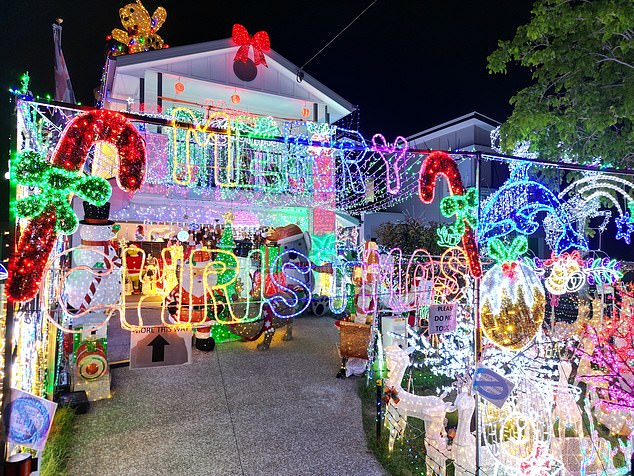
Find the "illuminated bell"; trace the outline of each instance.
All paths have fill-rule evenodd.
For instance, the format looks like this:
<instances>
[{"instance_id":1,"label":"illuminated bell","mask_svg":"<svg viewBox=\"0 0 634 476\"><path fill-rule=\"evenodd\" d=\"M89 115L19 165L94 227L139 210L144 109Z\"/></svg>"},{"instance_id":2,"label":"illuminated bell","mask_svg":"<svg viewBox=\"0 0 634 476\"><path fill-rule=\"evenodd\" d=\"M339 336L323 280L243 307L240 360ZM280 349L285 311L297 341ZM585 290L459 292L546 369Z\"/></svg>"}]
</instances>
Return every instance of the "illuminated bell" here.
<instances>
[{"instance_id":1,"label":"illuminated bell","mask_svg":"<svg viewBox=\"0 0 634 476\"><path fill-rule=\"evenodd\" d=\"M231 102L234 104L236 104L240 103L241 99L239 95L234 93L235 94L231 95Z\"/></svg>"},{"instance_id":2,"label":"illuminated bell","mask_svg":"<svg viewBox=\"0 0 634 476\"><path fill-rule=\"evenodd\" d=\"M301 112L302 117L307 118L310 116L310 112L309 108L305 107L304 107Z\"/></svg>"},{"instance_id":3,"label":"illuminated bell","mask_svg":"<svg viewBox=\"0 0 634 476\"><path fill-rule=\"evenodd\" d=\"M180 82L175 83L174 89L175 89L176 94L180 94L184 92L185 87L184 84L179 81Z\"/></svg>"},{"instance_id":4,"label":"illuminated bell","mask_svg":"<svg viewBox=\"0 0 634 476\"><path fill-rule=\"evenodd\" d=\"M533 270L519 261L516 267L519 271L512 276L506 275L499 264L490 269L483 277L481 283L480 309L482 328L487 338L500 347L509 350L519 351L531 343L541 328L545 312L545 291L539 279Z\"/></svg>"}]
</instances>

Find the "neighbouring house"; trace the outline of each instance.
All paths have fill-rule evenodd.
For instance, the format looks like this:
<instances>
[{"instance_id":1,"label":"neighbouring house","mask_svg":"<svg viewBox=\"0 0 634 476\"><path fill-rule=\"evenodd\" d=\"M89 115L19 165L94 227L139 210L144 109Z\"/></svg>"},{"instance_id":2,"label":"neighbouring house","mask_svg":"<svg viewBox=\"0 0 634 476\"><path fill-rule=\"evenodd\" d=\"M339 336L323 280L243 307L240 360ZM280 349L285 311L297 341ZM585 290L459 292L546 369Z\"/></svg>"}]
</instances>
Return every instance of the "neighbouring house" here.
<instances>
[{"instance_id":1,"label":"neighbouring house","mask_svg":"<svg viewBox=\"0 0 634 476\"><path fill-rule=\"evenodd\" d=\"M408 144L410 150L440 150L455 153L462 151L470 152L495 153L491 145L491 133L500 123L495 120L476 112L472 112L407 137ZM439 187L433 205L425 205L421 203L417 194L397 205L384 211L362 215L363 227L362 236L367 240L375 238L375 231L382 223L403 221L407 216L426 222L444 222L451 221L441 216L439 209L440 200L449 193L446 183L437 182ZM496 167L493 162L481 161L480 173L481 196L489 195L491 189L499 186L507 178L508 174L505 167ZM476 168L474 159L466 157L458 164L465 187L475 186ZM424 159L424 154L414 154L415 159L420 161ZM420 163L412 168L416 173L420 168Z\"/></svg>"}]
</instances>

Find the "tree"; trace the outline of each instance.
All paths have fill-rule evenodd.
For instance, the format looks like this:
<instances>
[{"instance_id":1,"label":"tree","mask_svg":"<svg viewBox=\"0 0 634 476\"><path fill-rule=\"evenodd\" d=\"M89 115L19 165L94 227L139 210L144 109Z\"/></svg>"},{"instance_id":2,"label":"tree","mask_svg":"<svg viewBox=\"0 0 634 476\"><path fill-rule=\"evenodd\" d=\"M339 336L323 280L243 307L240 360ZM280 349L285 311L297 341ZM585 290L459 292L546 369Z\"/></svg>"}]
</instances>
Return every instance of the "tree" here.
<instances>
[{"instance_id":1,"label":"tree","mask_svg":"<svg viewBox=\"0 0 634 476\"><path fill-rule=\"evenodd\" d=\"M388 249L400 247L405 256L410 256L417 248L424 248L432 255L439 256L446 250L437 244L438 236L436 231L438 228L438 224L432 223L425 225L414 218L408 217L404 223L383 223L376 229L377 243Z\"/></svg>"},{"instance_id":2,"label":"tree","mask_svg":"<svg viewBox=\"0 0 634 476\"><path fill-rule=\"evenodd\" d=\"M224 271L218 275L217 285L221 285L229 282L235 277L237 266L237 262L233 252L235 247L235 243L233 238L232 221L232 214L229 218L225 217L225 226L222 233L218 247L220 249L231 253L231 255L222 254L218 254L216 261L224 263L225 267ZM227 295L227 299L234 300L236 296L235 285L235 281L226 287Z\"/></svg>"},{"instance_id":3,"label":"tree","mask_svg":"<svg viewBox=\"0 0 634 476\"><path fill-rule=\"evenodd\" d=\"M619 289L613 311L611 316L603 316L603 320L596 319L585 324L581 343L575 350L576 355L587 361L600 371L594 371L587 366L580 365L577 373L577 377L586 381L596 390L599 398L598 403L609 409L620 410L626 409L630 410L634 409L634 316L632 312L634 308L634 296L623 289Z\"/></svg>"},{"instance_id":4,"label":"tree","mask_svg":"<svg viewBox=\"0 0 634 476\"><path fill-rule=\"evenodd\" d=\"M558 161L563 157L579 163L601 162L603 166L634 167L634 5L631 0L536 0L532 9L530 22L518 28L514 40L498 42L498 49L488 57L488 68L490 73L506 73L509 63L517 63L531 70L534 84L518 92L510 101L514 108L512 115L500 128L500 149L510 154L520 145L528 145L529 151L537 153L541 158Z\"/></svg>"}]
</instances>

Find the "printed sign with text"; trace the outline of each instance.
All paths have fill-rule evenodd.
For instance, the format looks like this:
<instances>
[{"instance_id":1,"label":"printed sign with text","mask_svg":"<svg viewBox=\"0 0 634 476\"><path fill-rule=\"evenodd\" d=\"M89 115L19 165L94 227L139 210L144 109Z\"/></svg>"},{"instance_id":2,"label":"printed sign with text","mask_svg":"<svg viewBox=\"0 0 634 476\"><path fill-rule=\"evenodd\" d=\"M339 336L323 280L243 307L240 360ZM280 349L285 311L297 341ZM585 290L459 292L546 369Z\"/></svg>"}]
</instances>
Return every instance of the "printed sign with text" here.
<instances>
[{"instance_id":1,"label":"printed sign with text","mask_svg":"<svg viewBox=\"0 0 634 476\"><path fill-rule=\"evenodd\" d=\"M177 327L157 326L148 326L135 331L131 332L130 349L130 368L143 368L186 364L191 363L192 345L192 330L182 330Z\"/></svg>"},{"instance_id":2,"label":"printed sign with text","mask_svg":"<svg viewBox=\"0 0 634 476\"><path fill-rule=\"evenodd\" d=\"M12 443L25 446L37 450L43 450L45 445L55 412L57 404L53 402L12 387L10 401L7 407L5 421L7 421L6 430L7 440Z\"/></svg>"},{"instance_id":3,"label":"printed sign with text","mask_svg":"<svg viewBox=\"0 0 634 476\"><path fill-rule=\"evenodd\" d=\"M443 334L455 331L456 327L456 304L440 304L429 306L429 334Z\"/></svg>"}]
</instances>

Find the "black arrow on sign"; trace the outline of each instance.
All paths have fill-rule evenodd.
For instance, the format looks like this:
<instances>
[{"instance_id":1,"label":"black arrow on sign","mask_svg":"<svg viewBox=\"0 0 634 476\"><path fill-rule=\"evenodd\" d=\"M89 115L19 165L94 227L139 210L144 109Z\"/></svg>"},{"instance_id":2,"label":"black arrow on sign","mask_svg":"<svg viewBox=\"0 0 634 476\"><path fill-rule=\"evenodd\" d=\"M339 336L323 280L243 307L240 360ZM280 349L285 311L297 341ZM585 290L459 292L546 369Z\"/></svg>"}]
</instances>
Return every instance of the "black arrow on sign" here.
<instances>
[{"instance_id":1,"label":"black arrow on sign","mask_svg":"<svg viewBox=\"0 0 634 476\"><path fill-rule=\"evenodd\" d=\"M158 335L147 345L152 347L152 362L164 362L165 346L170 345L169 342L160 335Z\"/></svg>"}]
</instances>

